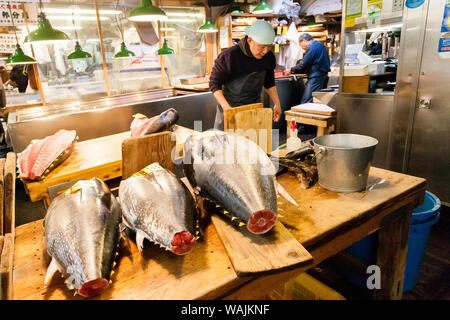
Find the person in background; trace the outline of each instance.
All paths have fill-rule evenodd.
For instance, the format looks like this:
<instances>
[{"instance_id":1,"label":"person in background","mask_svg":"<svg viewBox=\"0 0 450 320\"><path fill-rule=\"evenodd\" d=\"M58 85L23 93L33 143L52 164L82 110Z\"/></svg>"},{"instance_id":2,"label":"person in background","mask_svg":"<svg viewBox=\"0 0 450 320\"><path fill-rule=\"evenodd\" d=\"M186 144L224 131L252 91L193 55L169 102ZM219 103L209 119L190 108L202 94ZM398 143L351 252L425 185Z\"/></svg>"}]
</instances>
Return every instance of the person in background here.
<instances>
[{"instance_id":1,"label":"person in background","mask_svg":"<svg viewBox=\"0 0 450 320\"><path fill-rule=\"evenodd\" d=\"M238 44L220 53L214 64L210 77L209 85L210 89L218 103L214 128L223 130L223 110L244 105L261 102L261 95L263 86L269 96L274 103L274 121L278 122L281 115L281 106L275 84L274 72L276 65L275 55L270 51L275 37L274 27L266 21L256 21L251 26L246 28L246 37L240 40Z\"/></svg>"},{"instance_id":2,"label":"person in background","mask_svg":"<svg viewBox=\"0 0 450 320\"><path fill-rule=\"evenodd\" d=\"M319 91L327 86L328 78L328 72L330 72L330 58L326 46L319 42L313 39L311 35L307 33L304 33L299 36L299 43L302 49L306 51L302 60L295 66L285 71L287 75L298 73L299 74L306 74L308 79L305 85L305 90L301 99L301 103L308 103L313 101L312 92Z\"/></svg>"},{"instance_id":3,"label":"person in background","mask_svg":"<svg viewBox=\"0 0 450 320\"><path fill-rule=\"evenodd\" d=\"M24 69L26 67L23 65L14 65L10 73L9 80L4 84L5 86L12 82L16 84L19 91L21 93L25 92L27 88L28 84L28 75Z\"/></svg>"}]
</instances>

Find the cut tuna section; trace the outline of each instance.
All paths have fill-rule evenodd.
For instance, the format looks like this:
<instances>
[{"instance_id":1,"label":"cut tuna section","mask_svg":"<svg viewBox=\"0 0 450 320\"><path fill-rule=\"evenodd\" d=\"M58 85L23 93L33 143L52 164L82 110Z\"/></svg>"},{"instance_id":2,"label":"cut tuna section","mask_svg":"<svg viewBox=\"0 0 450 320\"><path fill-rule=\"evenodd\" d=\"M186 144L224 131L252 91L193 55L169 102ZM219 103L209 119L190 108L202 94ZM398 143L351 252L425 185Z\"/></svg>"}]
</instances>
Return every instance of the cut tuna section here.
<instances>
[{"instance_id":1,"label":"cut tuna section","mask_svg":"<svg viewBox=\"0 0 450 320\"><path fill-rule=\"evenodd\" d=\"M149 134L163 131L168 130L178 121L179 117L178 113L175 109L171 108L158 115L148 119L145 115L139 114L134 115L134 119L131 124L130 128L132 137L143 136Z\"/></svg>"},{"instance_id":2,"label":"cut tuna section","mask_svg":"<svg viewBox=\"0 0 450 320\"><path fill-rule=\"evenodd\" d=\"M193 135L186 140L184 147L183 169L191 185L199 190L200 195L213 201L239 221L246 223L248 230L255 234L264 234L273 228L278 219L277 208L277 199L275 185L275 167L265 152L257 145L251 141L237 134L218 131L207 131L199 135Z\"/></svg>"},{"instance_id":3,"label":"cut tuna section","mask_svg":"<svg viewBox=\"0 0 450 320\"><path fill-rule=\"evenodd\" d=\"M48 174L52 170L68 158L73 148L77 138L76 130L61 130L56 133L43 139L35 140L32 141L23 152L18 155L17 163L21 179L26 182L31 181L40 180Z\"/></svg>"}]
</instances>

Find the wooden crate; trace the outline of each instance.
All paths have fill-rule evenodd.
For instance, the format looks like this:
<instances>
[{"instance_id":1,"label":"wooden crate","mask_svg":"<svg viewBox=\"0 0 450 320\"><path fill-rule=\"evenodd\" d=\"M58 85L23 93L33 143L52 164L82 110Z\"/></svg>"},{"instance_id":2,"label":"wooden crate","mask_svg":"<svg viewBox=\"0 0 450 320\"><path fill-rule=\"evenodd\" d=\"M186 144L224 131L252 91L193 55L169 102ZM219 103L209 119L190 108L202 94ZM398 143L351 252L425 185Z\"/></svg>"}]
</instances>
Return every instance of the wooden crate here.
<instances>
[{"instance_id":1,"label":"wooden crate","mask_svg":"<svg viewBox=\"0 0 450 320\"><path fill-rule=\"evenodd\" d=\"M367 93L369 92L369 88L370 76L366 75L368 76L344 76L343 79L343 87L342 92L355 93Z\"/></svg>"},{"instance_id":2,"label":"wooden crate","mask_svg":"<svg viewBox=\"0 0 450 320\"><path fill-rule=\"evenodd\" d=\"M7 154L6 159L0 159L0 209L1 213L0 218L1 225L0 234L0 300L10 300L12 297L13 279L13 275L15 228L15 193L16 171L16 157L15 153L11 152Z\"/></svg>"}]
</instances>

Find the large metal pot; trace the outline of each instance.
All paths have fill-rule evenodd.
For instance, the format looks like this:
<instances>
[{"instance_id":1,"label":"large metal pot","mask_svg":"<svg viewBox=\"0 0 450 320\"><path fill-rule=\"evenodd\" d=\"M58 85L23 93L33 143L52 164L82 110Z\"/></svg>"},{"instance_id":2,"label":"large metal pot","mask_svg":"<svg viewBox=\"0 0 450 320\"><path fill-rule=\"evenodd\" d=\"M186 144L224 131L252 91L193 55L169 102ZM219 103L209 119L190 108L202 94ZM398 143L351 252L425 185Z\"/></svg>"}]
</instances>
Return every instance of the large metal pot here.
<instances>
[{"instance_id":1,"label":"large metal pot","mask_svg":"<svg viewBox=\"0 0 450 320\"><path fill-rule=\"evenodd\" d=\"M337 192L356 192L365 190L367 182L369 171L375 148L379 141L373 137L353 134L334 134L317 137L314 140L314 149L316 156L319 180L319 184L326 189Z\"/></svg>"}]
</instances>

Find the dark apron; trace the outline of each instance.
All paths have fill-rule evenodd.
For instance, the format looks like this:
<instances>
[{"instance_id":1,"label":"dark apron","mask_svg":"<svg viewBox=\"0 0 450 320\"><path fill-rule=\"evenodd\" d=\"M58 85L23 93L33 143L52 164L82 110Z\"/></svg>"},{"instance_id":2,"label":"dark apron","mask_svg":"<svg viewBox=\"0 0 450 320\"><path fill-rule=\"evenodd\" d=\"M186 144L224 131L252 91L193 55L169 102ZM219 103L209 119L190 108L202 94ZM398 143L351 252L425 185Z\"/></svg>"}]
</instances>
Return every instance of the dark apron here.
<instances>
[{"instance_id":1,"label":"dark apron","mask_svg":"<svg viewBox=\"0 0 450 320\"><path fill-rule=\"evenodd\" d=\"M255 72L241 76L226 83L223 87L223 93L225 98L232 107L234 107L261 102L261 93L265 80L266 70ZM224 130L224 121L223 110L221 106L217 104L217 108L214 128L220 130Z\"/></svg>"}]
</instances>

